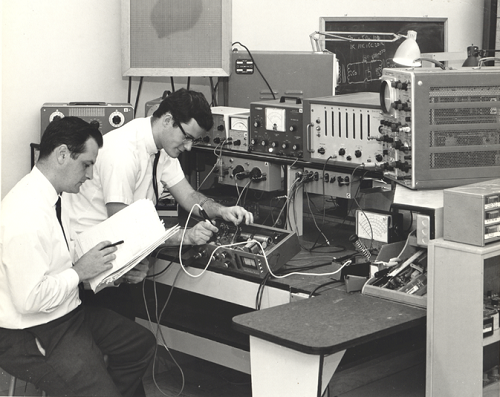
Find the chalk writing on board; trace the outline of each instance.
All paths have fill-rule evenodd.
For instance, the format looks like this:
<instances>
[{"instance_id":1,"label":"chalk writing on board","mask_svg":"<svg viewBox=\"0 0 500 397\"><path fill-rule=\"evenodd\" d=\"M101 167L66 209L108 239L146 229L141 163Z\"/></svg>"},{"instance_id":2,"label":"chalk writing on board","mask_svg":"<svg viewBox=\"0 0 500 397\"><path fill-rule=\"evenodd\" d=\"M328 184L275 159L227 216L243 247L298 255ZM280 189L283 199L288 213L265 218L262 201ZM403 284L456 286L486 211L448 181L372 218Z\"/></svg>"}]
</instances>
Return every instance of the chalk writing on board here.
<instances>
[{"instance_id":1,"label":"chalk writing on board","mask_svg":"<svg viewBox=\"0 0 500 397\"><path fill-rule=\"evenodd\" d=\"M401 35L407 35L408 30L413 30L417 32L417 42L422 53L441 52L445 51L445 32L446 18L375 18L324 17L322 29L326 32L348 32L347 37L368 40L364 42L341 41L331 40L325 42L325 49L330 51L336 55L339 66L339 76L336 89L336 94L341 94L364 91L378 92L380 88L380 79L384 68L402 67L393 61L395 52L405 38L392 42L377 42L381 37L375 32L386 32ZM365 32L357 35L356 32Z\"/></svg>"}]
</instances>

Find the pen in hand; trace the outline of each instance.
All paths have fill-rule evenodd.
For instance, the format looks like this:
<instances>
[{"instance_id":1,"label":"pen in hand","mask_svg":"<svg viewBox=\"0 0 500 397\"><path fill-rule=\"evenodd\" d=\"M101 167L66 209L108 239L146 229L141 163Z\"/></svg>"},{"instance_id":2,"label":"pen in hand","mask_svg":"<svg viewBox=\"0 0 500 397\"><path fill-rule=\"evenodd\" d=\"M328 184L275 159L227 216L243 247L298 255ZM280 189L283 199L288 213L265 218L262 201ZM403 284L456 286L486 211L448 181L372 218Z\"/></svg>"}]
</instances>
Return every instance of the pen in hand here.
<instances>
[{"instance_id":1,"label":"pen in hand","mask_svg":"<svg viewBox=\"0 0 500 397\"><path fill-rule=\"evenodd\" d=\"M118 241L112 244L110 244L101 249L101 250L112 247L119 245L125 242L123 241L125 240L121 240L119 241Z\"/></svg>"}]
</instances>

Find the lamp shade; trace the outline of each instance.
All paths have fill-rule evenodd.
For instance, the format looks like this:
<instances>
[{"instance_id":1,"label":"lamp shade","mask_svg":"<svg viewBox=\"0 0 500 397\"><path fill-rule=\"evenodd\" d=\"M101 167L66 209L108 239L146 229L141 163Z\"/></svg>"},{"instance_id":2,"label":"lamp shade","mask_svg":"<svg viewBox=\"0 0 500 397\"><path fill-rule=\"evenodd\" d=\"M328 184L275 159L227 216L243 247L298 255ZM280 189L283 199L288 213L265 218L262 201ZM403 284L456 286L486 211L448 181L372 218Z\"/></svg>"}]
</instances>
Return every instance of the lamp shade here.
<instances>
[{"instance_id":1,"label":"lamp shade","mask_svg":"<svg viewBox=\"0 0 500 397\"><path fill-rule=\"evenodd\" d=\"M414 61L421 57L420 49L416 41L417 33L418 32L410 30L405 41L399 46L394 56L393 61L398 64L405 66L409 66L413 67L422 66L420 61Z\"/></svg>"},{"instance_id":2,"label":"lamp shade","mask_svg":"<svg viewBox=\"0 0 500 397\"><path fill-rule=\"evenodd\" d=\"M472 45L472 46L467 47L467 58L463 64L462 66L465 67L473 67L478 66L480 57L479 50L480 49L476 46Z\"/></svg>"}]
</instances>

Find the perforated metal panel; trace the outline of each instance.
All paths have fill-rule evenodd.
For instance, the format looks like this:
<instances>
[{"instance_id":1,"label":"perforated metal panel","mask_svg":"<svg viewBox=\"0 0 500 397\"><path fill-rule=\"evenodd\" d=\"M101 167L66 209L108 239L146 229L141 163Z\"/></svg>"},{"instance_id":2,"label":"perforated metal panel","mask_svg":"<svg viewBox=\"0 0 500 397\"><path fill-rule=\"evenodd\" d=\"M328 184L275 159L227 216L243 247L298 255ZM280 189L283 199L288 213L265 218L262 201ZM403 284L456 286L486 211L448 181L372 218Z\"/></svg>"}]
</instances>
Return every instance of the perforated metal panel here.
<instances>
[{"instance_id":1,"label":"perforated metal panel","mask_svg":"<svg viewBox=\"0 0 500 397\"><path fill-rule=\"evenodd\" d=\"M452 70L442 70L438 68L422 69L384 69L382 80L384 81L381 94L384 122L396 127L387 135L391 140L403 142L400 146L404 151L391 146L385 160L388 165L385 175L412 189L447 188L494 178L500 176L500 67L484 67L480 69L474 68L463 68Z\"/></svg>"}]
</instances>

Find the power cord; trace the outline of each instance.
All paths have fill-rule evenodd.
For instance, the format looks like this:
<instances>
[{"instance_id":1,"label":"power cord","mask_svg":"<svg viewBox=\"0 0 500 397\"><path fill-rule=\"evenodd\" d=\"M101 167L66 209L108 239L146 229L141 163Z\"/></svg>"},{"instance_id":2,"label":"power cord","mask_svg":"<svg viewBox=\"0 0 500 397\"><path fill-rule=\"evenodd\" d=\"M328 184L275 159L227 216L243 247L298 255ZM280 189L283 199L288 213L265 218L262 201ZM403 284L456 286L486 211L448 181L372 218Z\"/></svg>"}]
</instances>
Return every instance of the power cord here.
<instances>
[{"instance_id":1,"label":"power cord","mask_svg":"<svg viewBox=\"0 0 500 397\"><path fill-rule=\"evenodd\" d=\"M232 46L237 45L239 45L245 49L249 55L255 67L266 84L269 89L271 94L273 97L273 99L276 99L274 92L271 87L267 80L262 73L259 68L253 57L253 56L248 48L240 42L234 42L233 41Z\"/></svg>"},{"instance_id":2,"label":"power cord","mask_svg":"<svg viewBox=\"0 0 500 397\"><path fill-rule=\"evenodd\" d=\"M170 357L179 370L182 378L181 388L175 397L179 397L183 392L185 385L185 377L181 367L173 356L165 340L165 338L161 329L161 318L173 292L175 284L180 273L179 270L173 282L168 296L160 313L158 315L158 298L156 286L156 282L153 277L153 290L155 302L156 328L156 333L154 330L153 324L147 303L145 288L145 280L143 280L142 287L143 298L149 327L152 333L155 334L156 341L159 342L166 350L169 354ZM152 375L153 381L158 391L165 396L170 396L165 394L157 382L155 373L156 367L156 360L158 356L158 343L155 346L152 370Z\"/></svg>"}]
</instances>

